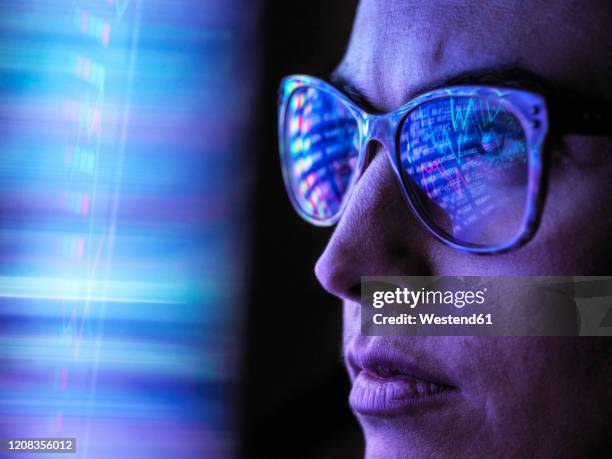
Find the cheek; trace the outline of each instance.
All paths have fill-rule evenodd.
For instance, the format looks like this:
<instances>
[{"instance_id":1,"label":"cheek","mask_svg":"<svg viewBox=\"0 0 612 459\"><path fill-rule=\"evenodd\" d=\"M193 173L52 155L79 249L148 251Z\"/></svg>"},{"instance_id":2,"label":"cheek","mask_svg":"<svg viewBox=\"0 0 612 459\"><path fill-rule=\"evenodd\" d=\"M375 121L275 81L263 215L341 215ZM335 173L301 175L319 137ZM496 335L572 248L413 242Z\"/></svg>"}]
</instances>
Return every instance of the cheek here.
<instances>
[{"instance_id":1,"label":"cheek","mask_svg":"<svg viewBox=\"0 0 612 459\"><path fill-rule=\"evenodd\" d=\"M479 345L472 353L480 354L479 363L481 370L473 371L479 385L476 389L486 394L489 414L498 419L500 423L509 424L530 422L533 429L545 432L549 427L550 419L564 419L557 424L559 430L567 429L567 434L580 426L586 426L603 413L608 417L612 393L609 389L610 367L598 363L606 360L610 352L610 340L603 341L596 338L540 337L499 337L488 342L476 339L478 345L486 344L488 350ZM516 400L521 400L521 408L517 409Z\"/></svg>"},{"instance_id":2,"label":"cheek","mask_svg":"<svg viewBox=\"0 0 612 459\"><path fill-rule=\"evenodd\" d=\"M547 264L550 274L587 275L609 274L612 251L612 240L610 236L612 228L612 161L610 157L612 153L609 142L595 141L574 141L565 148L567 156L563 162L552 165L546 206L540 230L533 242L539 243L541 255L547 254L550 258Z\"/></svg>"}]
</instances>

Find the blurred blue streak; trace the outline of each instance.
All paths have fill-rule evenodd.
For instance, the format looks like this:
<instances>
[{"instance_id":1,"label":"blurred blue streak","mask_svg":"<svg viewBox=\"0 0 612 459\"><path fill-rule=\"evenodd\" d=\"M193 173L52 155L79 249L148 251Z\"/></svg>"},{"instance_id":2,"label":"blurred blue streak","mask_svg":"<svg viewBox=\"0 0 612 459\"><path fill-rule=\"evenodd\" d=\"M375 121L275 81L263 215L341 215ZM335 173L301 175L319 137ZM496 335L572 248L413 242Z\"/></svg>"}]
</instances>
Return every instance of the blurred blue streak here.
<instances>
[{"instance_id":1,"label":"blurred blue streak","mask_svg":"<svg viewBox=\"0 0 612 459\"><path fill-rule=\"evenodd\" d=\"M77 453L70 458L230 458L234 451L232 402L239 368L243 280L247 266L249 135L257 78L257 2L245 0L80 0L0 1L0 379L0 437L77 437Z\"/></svg>"}]
</instances>

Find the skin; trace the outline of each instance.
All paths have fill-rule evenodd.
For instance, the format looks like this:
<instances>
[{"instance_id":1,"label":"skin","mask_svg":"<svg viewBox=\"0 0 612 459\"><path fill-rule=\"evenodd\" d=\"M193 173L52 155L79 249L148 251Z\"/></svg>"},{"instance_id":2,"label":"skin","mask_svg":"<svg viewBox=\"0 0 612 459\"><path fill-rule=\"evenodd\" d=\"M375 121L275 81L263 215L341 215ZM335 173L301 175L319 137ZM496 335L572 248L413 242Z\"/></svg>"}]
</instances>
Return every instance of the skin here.
<instances>
[{"instance_id":1,"label":"skin","mask_svg":"<svg viewBox=\"0 0 612 459\"><path fill-rule=\"evenodd\" d=\"M378 340L445 372L462 393L459 402L446 410L428 412L418 417L402 416L389 419L358 416L366 438L367 458L414 457L580 457L604 454L612 436L611 342L605 338L479 337L362 337L359 333L359 308L360 276L371 275L610 275L612 255L612 143L610 138L567 135L553 145L548 197L540 229L525 247L503 255L477 256L456 252L428 235L409 212L382 146L372 145L368 166L314 271L323 287L344 301L344 353L363 349ZM336 72L379 111L392 111L432 84L466 71L497 66L519 66L561 86L611 100L612 6L607 1L489 1L429 1L365 0L359 6L348 50Z\"/></svg>"}]
</instances>

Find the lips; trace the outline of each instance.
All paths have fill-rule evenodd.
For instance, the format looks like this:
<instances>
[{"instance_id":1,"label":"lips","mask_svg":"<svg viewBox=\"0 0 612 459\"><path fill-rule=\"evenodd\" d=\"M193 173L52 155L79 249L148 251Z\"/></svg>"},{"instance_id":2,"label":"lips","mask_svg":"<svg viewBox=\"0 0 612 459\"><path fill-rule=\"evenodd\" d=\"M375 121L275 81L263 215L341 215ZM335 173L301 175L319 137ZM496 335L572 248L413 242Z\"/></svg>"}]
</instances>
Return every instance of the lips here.
<instances>
[{"instance_id":1,"label":"lips","mask_svg":"<svg viewBox=\"0 0 612 459\"><path fill-rule=\"evenodd\" d=\"M349 354L347 361L350 373L354 378L353 386L350 394L349 401L352 409L357 413L364 416L391 417L415 414L423 409L439 407L457 397L459 393L457 388L446 382L441 377L413 365L400 355L394 355L393 351L379 350L375 352L371 351L355 354Z\"/></svg>"}]
</instances>

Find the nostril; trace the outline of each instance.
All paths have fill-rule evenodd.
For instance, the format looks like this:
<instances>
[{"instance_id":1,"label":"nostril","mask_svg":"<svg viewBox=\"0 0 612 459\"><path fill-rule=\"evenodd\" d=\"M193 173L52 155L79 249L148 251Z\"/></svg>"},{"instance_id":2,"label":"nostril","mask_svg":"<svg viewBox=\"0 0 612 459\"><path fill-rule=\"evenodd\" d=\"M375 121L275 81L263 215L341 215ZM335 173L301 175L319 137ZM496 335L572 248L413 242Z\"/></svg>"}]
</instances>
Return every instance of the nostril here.
<instances>
[{"instance_id":1,"label":"nostril","mask_svg":"<svg viewBox=\"0 0 612 459\"><path fill-rule=\"evenodd\" d=\"M361 284L357 284L347 290L347 299L348 299L354 302L360 302L361 296Z\"/></svg>"}]
</instances>

